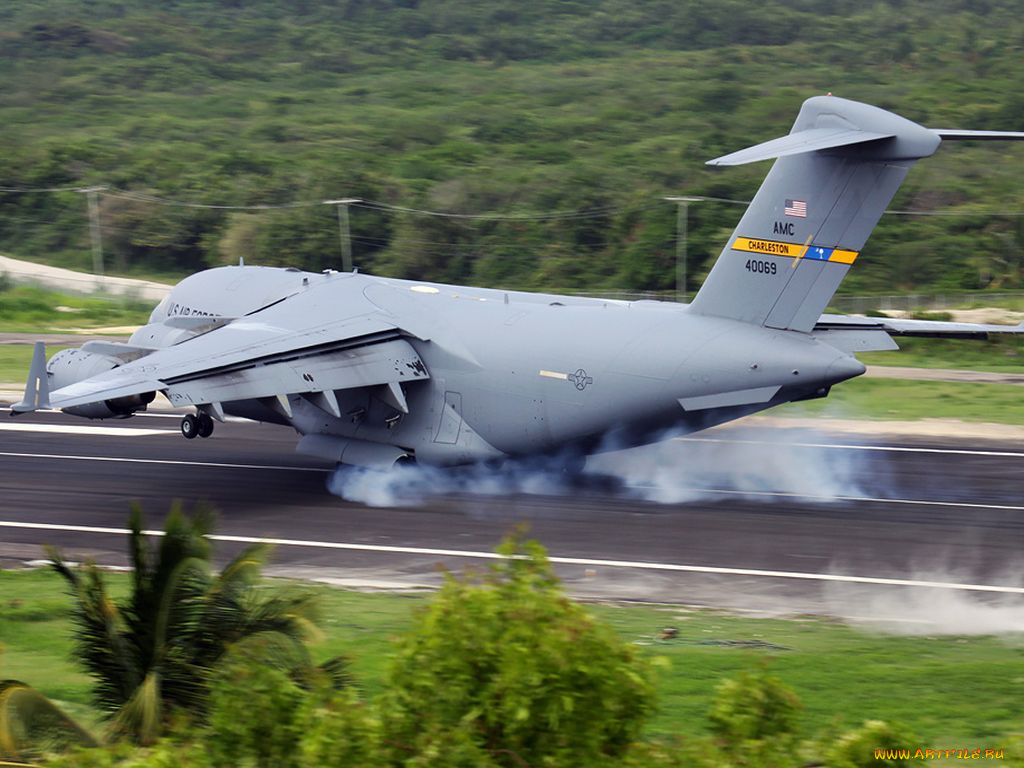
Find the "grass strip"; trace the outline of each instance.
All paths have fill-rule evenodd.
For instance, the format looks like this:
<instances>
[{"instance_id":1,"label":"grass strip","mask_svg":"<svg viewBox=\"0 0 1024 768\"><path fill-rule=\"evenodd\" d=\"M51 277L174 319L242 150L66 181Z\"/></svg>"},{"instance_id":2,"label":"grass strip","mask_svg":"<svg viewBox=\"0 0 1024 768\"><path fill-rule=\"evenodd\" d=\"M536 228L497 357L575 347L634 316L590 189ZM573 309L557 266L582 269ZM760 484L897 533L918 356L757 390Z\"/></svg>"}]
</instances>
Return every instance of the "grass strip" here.
<instances>
[{"instance_id":1,"label":"grass strip","mask_svg":"<svg viewBox=\"0 0 1024 768\"><path fill-rule=\"evenodd\" d=\"M788 416L888 420L914 420L928 418L1024 425L1024 387L1008 384L861 378L835 386L827 398L783 405L771 413L777 416Z\"/></svg>"},{"instance_id":2,"label":"grass strip","mask_svg":"<svg viewBox=\"0 0 1024 768\"><path fill-rule=\"evenodd\" d=\"M648 728L649 735L706 733L706 716L716 684L723 678L764 665L797 692L804 704L803 735L809 738L831 727L854 727L866 718L902 721L930 745L992 745L1019 725L1019 690L1024 671L1020 640L983 636L896 636L868 633L824 618L760 619L673 606L600 604L591 606L593 613L651 656L669 661L659 677L660 705ZM46 570L0 572L0 677L22 680L59 702L85 724L95 725L100 717L89 705L89 680L72 664L68 616L69 601L57 576ZM356 592L312 584L322 599L323 637L313 648L318 660L340 653L351 656L360 685L370 697L382 691L394 637L409 629L415 610L425 605L430 596ZM127 575L109 574L113 594L124 594ZM667 641L659 638L665 626L677 627L679 636Z\"/></svg>"}]
</instances>

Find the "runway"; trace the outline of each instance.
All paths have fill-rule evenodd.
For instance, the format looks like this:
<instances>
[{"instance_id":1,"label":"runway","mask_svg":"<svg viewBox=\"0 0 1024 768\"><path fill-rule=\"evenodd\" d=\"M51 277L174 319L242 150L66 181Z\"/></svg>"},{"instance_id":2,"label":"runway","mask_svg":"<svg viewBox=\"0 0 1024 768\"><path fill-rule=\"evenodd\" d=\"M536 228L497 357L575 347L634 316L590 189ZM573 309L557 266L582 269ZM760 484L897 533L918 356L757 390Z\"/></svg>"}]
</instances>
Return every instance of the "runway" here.
<instances>
[{"instance_id":1,"label":"runway","mask_svg":"<svg viewBox=\"0 0 1024 768\"><path fill-rule=\"evenodd\" d=\"M0 563L41 558L44 544L59 545L70 559L125 564L123 531L131 501L143 504L149 528L158 529L171 499L212 504L219 511L218 552L225 558L250 540L276 539L272 572L382 587L438 584L438 563L454 569L483 565L502 536L521 523L546 546L571 593L585 597L651 600L766 612L820 612L872 618L886 611L903 620L935 609L939 595L985 603L1023 600L1024 576L1020 555L1024 542L1023 451L1006 444L848 442L808 431L781 436L774 430L721 430L597 461L598 469L620 473L616 482L600 476L572 484L551 473L515 482L483 482L477 475L430 493L434 480L414 482L399 506L381 509L340 499L326 490L334 467L294 454L295 435L285 428L241 422L222 424L210 440L184 441L172 414L142 415L126 421L91 422L50 412L10 419L3 412L0 423ZM482 484L490 492L467 492Z\"/></svg>"}]
</instances>

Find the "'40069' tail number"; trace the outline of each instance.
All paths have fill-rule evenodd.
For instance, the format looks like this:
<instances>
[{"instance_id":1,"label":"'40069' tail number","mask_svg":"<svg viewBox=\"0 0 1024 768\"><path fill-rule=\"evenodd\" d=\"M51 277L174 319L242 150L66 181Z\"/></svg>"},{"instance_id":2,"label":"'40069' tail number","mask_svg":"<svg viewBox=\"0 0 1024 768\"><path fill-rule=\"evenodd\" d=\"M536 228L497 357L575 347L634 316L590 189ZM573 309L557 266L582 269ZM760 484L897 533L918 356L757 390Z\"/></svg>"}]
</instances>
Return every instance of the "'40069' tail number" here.
<instances>
[{"instance_id":1,"label":"'40069' tail number","mask_svg":"<svg viewBox=\"0 0 1024 768\"><path fill-rule=\"evenodd\" d=\"M753 259L747 259L745 266L746 270L750 272L762 274L768 274L773 275L777 274L777 263Z\"/></svg>"}]
</instances>

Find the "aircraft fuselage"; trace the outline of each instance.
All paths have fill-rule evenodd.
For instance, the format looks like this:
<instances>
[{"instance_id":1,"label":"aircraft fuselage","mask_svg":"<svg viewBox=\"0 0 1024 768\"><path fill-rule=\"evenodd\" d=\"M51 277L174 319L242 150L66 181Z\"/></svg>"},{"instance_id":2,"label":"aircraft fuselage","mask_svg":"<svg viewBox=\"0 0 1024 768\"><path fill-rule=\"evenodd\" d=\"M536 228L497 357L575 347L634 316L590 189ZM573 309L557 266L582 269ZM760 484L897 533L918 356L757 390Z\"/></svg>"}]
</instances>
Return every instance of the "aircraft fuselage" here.
<instances>
[{"instance_id":1,"label":"aircraft fuselage","mask_svg":"<svg viewBox=\"0 0 1024 768\"><path fill-rule=\"evenodd\" d=\"M627 302L449 286L337 273L315 274L255 267L233 267L197 274L175 289L166 305L172 310L230 316L239 310L230 296L222 308L216 299L242 271L257 271L261 286L329 322L366 315L400 318L408 340L423 361L430 377L402 384L407 413L373 387L336 392L340 416L333 415L305 396L290 396L290 415L259 401L225 402L225 412L292 425L301 435L314 435L312 452L333 451L330 438L400 446L422 463L449 465L552 451L571 446L586 452L650 441L669 428L691 432L788 401L825 394L830 385L863 373L864 367L851 356L808 334L757 327L732 320L698 315L679 303ZM281 283L275 289L268 279L274 273Z\"/></svg>"}]
</instances>

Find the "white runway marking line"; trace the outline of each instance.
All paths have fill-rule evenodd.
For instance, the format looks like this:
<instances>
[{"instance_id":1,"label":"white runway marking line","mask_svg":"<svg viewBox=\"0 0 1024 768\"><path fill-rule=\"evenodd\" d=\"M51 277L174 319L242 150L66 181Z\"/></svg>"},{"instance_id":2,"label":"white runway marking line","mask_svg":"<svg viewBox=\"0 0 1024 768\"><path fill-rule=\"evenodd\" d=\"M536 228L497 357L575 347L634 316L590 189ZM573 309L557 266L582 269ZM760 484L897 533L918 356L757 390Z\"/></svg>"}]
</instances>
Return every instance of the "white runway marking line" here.
<instances>
[{"instance_id":1,"label":"white runway marking line","mask_svg":"<svg viewBox=\"0 0 1024 768\"><path fill-rule=\"evenodd\" d=\"M819 502L847 502L949 507L1003 511L1024 511L1024 505L1011 505L989 504L953 501L906 499L847 496L836 496L801 494L792 492L760 491L690 487L683 487L681 491L691 491L699 493L740 496L800 499ZM652 488L653 486L635 484L628 487L641 488Z\"/></svg>"},{"instance_id":2,"label":"white runway marking line","mask_svg":"<svg viewBox=\"0 0 1024 768\"><path fill-rule=\"evenodd\" d=\"M154 429L148 428L113 427L82 425L69 425L15 422L0 422L0 431L43 433L73 435L104 436L136 437L167 434L178 434L178 430Z\"/></svg>"},{"instance_id":3,"label":"white runway marking line","mask_svg":"<svg viewBox=\"0 0 1024 768\"><path fill-rule=\"evenodd\" d=\"M952 582L769 570L631 561L549 556L550 562L557 564L590 566L736 576L743 576L893 586L934 588L948 590L1024 594L1024 587L956 583ZM493 552L315 541L223 534L209 535L210 540L225 542L386 553L496 560L505 557ZM8 521L0 521L0 527L113 535L129 535L129 529L107 527ZM157 530L144 530L146 536L162 536L164 532Z\"/></svg>"},{"instance_id":4,"label":"white runway marking line","mask_svg":"<svg viewBox=\"0 0 1024 768\"><path fill-rule=\"evenodd\" d=\"M892 446L790 442L783 441L779 442L717 438L689 437L679 437L671 439L681 442L701 442L727 444L752 445L766 445L776 449L783 447L792 447L845 450L908 453L962 455L994 457L1024 458L1024 452L985 450L935 448L902 446Z\"/></svg>"}]
</instances>

